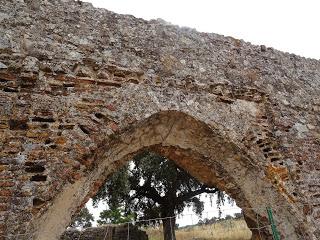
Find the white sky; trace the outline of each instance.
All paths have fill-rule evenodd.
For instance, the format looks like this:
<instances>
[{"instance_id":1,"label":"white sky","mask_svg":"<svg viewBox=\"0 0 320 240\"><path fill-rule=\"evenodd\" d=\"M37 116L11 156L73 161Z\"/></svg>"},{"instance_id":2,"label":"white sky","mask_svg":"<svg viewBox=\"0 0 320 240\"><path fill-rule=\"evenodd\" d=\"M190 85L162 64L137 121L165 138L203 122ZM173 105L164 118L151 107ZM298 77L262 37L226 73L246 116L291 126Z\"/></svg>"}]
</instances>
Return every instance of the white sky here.
<instances>
[{"instance_id":1,"label":"white sky","mask_svg":"<svg viewBox=\"0 0 320 240\"><path fill-rule=\"evenodd\" d=\"M149 0L84 0L92 3L97 7L106 8L117 13L130 14L147 20L161 18L173 24L195 28L199 31L208 32L212 32L241 39L258 45L263 44L269 47L311 58L320 59L320 0L200 0L196 1L186 0L163 0L159 1ZM182 225L188 225L199 220L193 216L192 221L189 215L177 221ZM209 217L217 215L217 211L207 200L205 208L205 212L210 212ZM88 204L97 219L100 211L104 208L101 204L98 209L94 209ZM235 212L235 209L223 211L226 215ZM190 214L191 210L186 209L184 214ZM225 208L235 208L227 205Z\"/></svg>"},{"instance_id":2,"label":"white sky","mask_svg":"<svg viewBox=\"0 0 320 240\"><path fill-rule=\"evenodd\" d=\"M320 59L320 0L200 0L196 1L188 0L163 0L159 1L151 0L84 0L92 3L97 7L102 7L118 13L129 14L149 20L152 19L160 18L177 25L195 28L199 31L208 32L212 32L245 40L258 45L263 44L269 47L307 57Z\"/></svg>"}]
</instances>

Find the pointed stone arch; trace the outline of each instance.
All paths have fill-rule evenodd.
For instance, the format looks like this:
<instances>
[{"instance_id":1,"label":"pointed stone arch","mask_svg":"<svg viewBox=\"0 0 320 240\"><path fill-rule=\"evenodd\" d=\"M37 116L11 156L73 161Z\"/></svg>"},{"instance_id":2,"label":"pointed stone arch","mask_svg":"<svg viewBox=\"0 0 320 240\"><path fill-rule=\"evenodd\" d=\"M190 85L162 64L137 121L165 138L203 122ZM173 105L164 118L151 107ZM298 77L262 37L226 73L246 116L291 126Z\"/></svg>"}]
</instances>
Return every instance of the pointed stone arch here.
<instances>
[{"instance_id":1,"label":"pointed stone arch","mask_svg":"<svg viewBox=\"0 0 320 240\"><path fill-rule=\"evenodd\" d=\"M231 194L242 209L263 207L267 204L273 207L281 233L287 239L310 239L315 240L320 238L320 147L320 62L260 46L255 46L241 40L210 33L201 33L191 29L181 28L156 20L147 21L130 16L116 14L104 9L97 9L87 3L71 0L54 0L50 1L1 1L0 43L0 238L12 238L31 239L34 232L40 237L40 229L46 232L45 223L54 228L51 236L56 236L67 223L72 215L97 189L109 174L130 158L130 153L147 146L169 157L203 181L210 179L219 187ZM175 131L166 137L171 121L176 118L184 120L180 123L184 131ZM189 137L184 137L181 133L192 135L202 134L198 144ZM246 211L248 225L255 226L252 213ZM210 163L214 173L202 167L199 162ZM99 163L108 164L107 158L115 163L98 170ZM140 144L139 134L153 142ZM153 140L149 135L154 129L158 129ZM53 226L54 215L58 226ZM103 157L111 151L109 158ZM264 209L257 213L263 215ZM220 153L221 159L216 159Z\"/></svg>"},{"instance_id":2,"label":"pointed stone arch","mask_svg":"<svg viewBox=\"0 0 320 240\"><path fill-rule=\"evenodd\" d=\"M279 220L286 219L286 225L281 227L281 231L284 236L296 236L295 227L297 219L290 212L290 207L265 176L261 175L261 170L252 163L256 160L250 159L246 152L233 143L228 137L222 134L222 129L214 124L210 126L184 113L176 111L163 111L155 114L139 122L133 126L128 126L123 132L113 135L107 139L92 156L95 160L91 168L85 172L81 178L73 183L66 185L46 213L36 222L37 230L36 239L46 240L58 238L70 221L71 217L89 198L93 196L109 175L116 171L133 156L139 151L147 149L158 152L172 160L199 180L211 186L215 186L224 191L234 198L239 207L243 208L249 226L253 228L257 227L257 214L260 219L260 224L268 224L266 219L265 206L269 206L276 210L276 215ZM268 231L260 230L265 237L271 236ZM280 209L278 203L282 202Z\"/></svg>"}]
</instances>

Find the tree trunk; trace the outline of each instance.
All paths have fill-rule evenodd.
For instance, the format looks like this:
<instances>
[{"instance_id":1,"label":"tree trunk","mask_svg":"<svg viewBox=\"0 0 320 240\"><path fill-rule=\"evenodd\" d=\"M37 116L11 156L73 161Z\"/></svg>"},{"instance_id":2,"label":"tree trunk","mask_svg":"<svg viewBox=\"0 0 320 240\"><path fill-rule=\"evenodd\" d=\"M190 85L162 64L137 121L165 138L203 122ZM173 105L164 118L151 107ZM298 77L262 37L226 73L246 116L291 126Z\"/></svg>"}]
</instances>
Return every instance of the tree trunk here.
<instances>
[{"instance_id":1,"label":"tree trunk","mask_svg":"<svg viewBox=\"0 0 320 240\"><path fill-rule=\"evenodd\" d=\"M166 218L162 220L163 224L163 232L164 240L176 240L175 233L175 217L171 218Z\"/></svg>"}]
</instances>

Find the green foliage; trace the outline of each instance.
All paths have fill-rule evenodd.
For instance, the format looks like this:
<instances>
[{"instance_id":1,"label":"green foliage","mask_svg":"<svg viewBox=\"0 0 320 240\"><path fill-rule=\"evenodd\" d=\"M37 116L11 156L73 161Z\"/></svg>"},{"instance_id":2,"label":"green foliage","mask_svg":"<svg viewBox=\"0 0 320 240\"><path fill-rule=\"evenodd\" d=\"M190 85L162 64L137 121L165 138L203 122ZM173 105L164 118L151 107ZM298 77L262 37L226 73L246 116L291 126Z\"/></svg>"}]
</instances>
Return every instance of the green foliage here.
<instances>
[{"instance_id":1,"label":"green foliage","mask_svg":"<svg viewBox=\"0 0 320 240\"><path fill-rule=\"evenodd\" d=\"M204 208L204 204L200 199L198 195L202 193L208 193L208 197L217 192L221 198L225 196L215 188L211 188L201 183L196 179L180 168L172 161L164 157L152 152L142 152L133 158L133 162L124 166L121 170L111 176L108 180L105 185L98 193L93 200L95 206L100 201L106 202L109 208L100 215L99 223L116 223L119 221L126 221L123 216L126 215L138 219L150 219L162 217L166 217L181 213L186 206L192 207L196 214L201 215ZM220 198L218 204L223 204L223 199Z\"/></svg>"},{"instance_id":2,"label":"green foliage","mask_svg":"<svg viewBox=\"0 0 320 240\"><path fill-rule=\"evenodd\" d=\"M71 224L70 223L70 227L81 228L85 228L93 226L92 225L93 220L94 222L94 218L93 216L86 207L84 207L77 216L74 217Z\"/></svg>"},{"instance_id":3,"label":"green foliage","mask_svg":"<svg viewBox=\"0 0 320 240\"><path fill-rule=\"evenodd\" d=\"M100 225L112 223L115 224L124 223L132 221L134 218L134 214L124 215L124 212L118 208L114 208L116 209L111 209L105 210L100 213L100 219L97 221Z\"/></svg>"},{"instance_id":4,"label":"green foliage","mask_svg":"<svg viewBox=\"0 0 320 240\"><path fill-rule=\"evenodd\" d=\"M93 204L96 206L100 200L106 202L110 209L114 209L123 205L125 200L128 198L130 191L130 185L128 177L129 177L128 172L128 165L126 165L117 172L112 175L105 184L103 188L101 188L97 195L93 198Z\"/></svg>"}]
</instances>

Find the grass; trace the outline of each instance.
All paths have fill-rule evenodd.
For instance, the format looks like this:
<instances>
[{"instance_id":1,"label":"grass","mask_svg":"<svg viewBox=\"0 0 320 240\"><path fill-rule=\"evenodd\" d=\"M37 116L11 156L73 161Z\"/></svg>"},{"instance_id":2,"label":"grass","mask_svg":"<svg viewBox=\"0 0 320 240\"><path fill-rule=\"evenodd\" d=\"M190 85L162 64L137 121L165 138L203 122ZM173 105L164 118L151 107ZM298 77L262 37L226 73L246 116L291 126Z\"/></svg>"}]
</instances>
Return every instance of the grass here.
<instances>
[{"instance_id":1,"label":"grass","mask_svg":"<svg viewBox=\"0 0 320 240\"><path fill-rule=\"evenodd\" d=\"M229 220L225 220L214 223L215 224L196 226L192 226L176 229L176 239L179 240L247 240L251 238L251 232L248 228L244 220L242 219L233 219ZM149 237L149 240L163 240L163 235L162 228L155 228L149 227L146 231Z\"/></svg>"}]
</instances>

